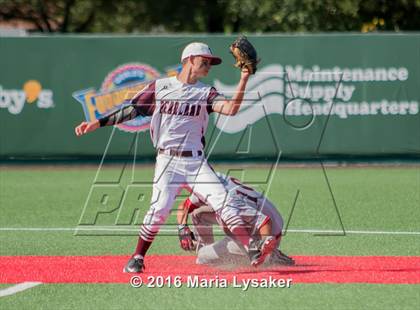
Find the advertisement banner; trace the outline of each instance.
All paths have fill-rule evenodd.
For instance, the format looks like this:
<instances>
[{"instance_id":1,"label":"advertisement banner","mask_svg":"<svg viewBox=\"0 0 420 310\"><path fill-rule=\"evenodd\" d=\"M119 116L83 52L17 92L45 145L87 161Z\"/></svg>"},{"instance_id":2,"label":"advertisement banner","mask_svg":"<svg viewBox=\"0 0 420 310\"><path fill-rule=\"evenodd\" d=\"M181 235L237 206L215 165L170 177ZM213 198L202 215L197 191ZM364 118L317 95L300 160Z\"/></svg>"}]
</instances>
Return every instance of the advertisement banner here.
<instances>
[{"instance_id":1,"label":"advertisement banner","mask_svg":"<svg viewBox=\"0 0 420 310\"><path fill-rule=\"evenodd\" d=\"M257 73L250 77L242 107L235 117L211 114L206 137L206 152L215 158L275 158L279 155L289 158L311 158L322 156L418 156L420 152L420 109L419 104L420 56L420 34L321 34L317 35L261 35L247 37L255 46L261 59ZM46 36L18 38L0 38L0 122L1 126L0 155L1 159L32 158L61 158L66 159L107 156L114 157L132 156L134 143L137 158L150 158L156 155L149 136L149 117L140 117L113 128L104 128L92 134L77 138L74 133L74 128L80 121L97 119L122 107L149 82L159 78L176 75L180 68L180 56L184 46L197 40L207 43L215 54L223 58L223 63L212 68L204 82L213 86L227 97L232 95L238 83L240 71L232 66L234 61L228 47L236 36L192 36Z\"/></svg>"}]
</instances>

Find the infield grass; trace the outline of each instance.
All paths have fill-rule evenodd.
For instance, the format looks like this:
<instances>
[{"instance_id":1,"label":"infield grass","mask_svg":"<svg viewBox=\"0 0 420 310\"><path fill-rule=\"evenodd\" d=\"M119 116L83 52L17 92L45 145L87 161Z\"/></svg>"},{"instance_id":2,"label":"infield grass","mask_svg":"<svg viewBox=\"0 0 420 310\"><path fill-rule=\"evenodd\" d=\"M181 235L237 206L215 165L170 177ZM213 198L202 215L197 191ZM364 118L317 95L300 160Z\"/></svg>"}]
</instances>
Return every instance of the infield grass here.
<instances>
[{"instance_id":1,"label":"infield grass","mask_svg":"<svg viewBox=\"0 0 420 310\"><path fill-rule=\"evenodd\" d=\"M420 300L418 295L419 289L418 285L394 285L348 284L334 285L298 284L288 289L252 289L244 292L238 289L210 289L166 288L162 289L132 288L128 285L118 284L45 284L22 293L0 299L0 304L3 309L22 309L33 308L37 305L43 309L203 309L416 309Z\"/></svg>"},{"instance_id":2,"label":"infield grass","mask_svg":"<svg viewBox=\"0 0 420 310\"><path fill-rule=\"evenodd\" d=\"M245 167L245 179L260 190L269 189L267 195L278 207L290 230L312 229L341 231L342 227L351 231L420 232L420 166L405 167L345 168L326 167L326 174L335 201L335 205L323 172L321 168L278 168L271 182L266 182L269 170L264 167ZM303 309L351 309L358 308L381 309L415 309L420 302L420 285L343 284L295 284L289 289L250 289L246 293L234 288L222 289L168 289L133 289L127 284L44 284L12 296L0 298L0 308L85 309L125 309L129 308L152 309L198 308L243 309L272 309L276 308ZM0 167L0 201L1 207L0 228L0 255L130 255L137 241L136 231L127 236L109 236L75 235L73 231L9 231L4 228L73 228L77 227L96 172L93 167L48 167L41 166L24 168ZM291 232L285 235L282 242L282 250L291 255L375 255L420 256L420 235L394 234L338 234L333 236ZM159 234L150 250L150 254L165 254L186 255L178 246L178 238L174 232ZM112 182L118 179L121 170L118 166L102 170L98 179ZM137 167L135 173L135 180L151 181L153 171L151 167ZM101 214L96 225L114 226L117 212ZM128 172L123 174L120 184L123 189L129 183L131 176ZM140 221L148 206L147 201L140 206L136 221ZM215 166L216 170L226 172L228 166ZM167 223L175 223L175 217L172 213ZM129 206L140 202L128 201ZM139 225L131 225L134 230Z\"/></svg>"}]
</instances>

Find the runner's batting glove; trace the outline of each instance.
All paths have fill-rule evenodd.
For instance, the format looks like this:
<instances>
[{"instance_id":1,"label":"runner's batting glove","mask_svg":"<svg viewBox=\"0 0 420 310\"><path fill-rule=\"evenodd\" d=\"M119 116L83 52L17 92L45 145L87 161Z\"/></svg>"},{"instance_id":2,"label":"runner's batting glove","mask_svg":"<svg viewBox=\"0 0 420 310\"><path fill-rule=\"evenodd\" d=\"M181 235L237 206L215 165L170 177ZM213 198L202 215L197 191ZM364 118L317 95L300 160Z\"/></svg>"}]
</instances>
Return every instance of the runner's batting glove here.
<instances>
[{"instance_id":1,"label":"runner's batting glove","mask_svg":"<svg viewBox=\"0 0 420 310\"><path fill-rule=\"evenodd\" d=\"M184 224L186 225L179 225L178 228L178 233L180 241L180 245L183 250L188 251L194 250L195 247L193 241L195 238L193 232L189 229L188 225Z\"/></svg>"}]
</instances>

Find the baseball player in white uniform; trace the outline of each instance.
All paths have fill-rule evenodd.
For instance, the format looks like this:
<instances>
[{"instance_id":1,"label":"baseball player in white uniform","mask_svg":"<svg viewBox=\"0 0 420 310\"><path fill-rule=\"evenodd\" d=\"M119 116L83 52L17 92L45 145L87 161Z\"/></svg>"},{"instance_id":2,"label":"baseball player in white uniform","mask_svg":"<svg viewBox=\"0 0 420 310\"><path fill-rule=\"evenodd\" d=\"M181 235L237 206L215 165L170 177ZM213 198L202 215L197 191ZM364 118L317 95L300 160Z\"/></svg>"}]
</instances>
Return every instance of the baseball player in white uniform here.
<instances>
[{"instance_id":1,"label":"baseball player in white uniform","mask_svg":"<svg viewBox=\"0 0 420 310\"><path fill-rule=\"evenodd\" d=\"M231 234L229 230L225 230L227 237L217 242L214 242L212 225L218 225L224 228L223 220L196 195L192 193L179 207L178 217L180 244L184 250L190 250L197 246L197 264L212 264L227 261L237 261L239 256L251 256L251 265L257 266L263 263L266 257L270 254L270 264L293 265L294 261L278 249L282 235L283 219L274 205L263 195L252 188L244 185L238 180L220 173L216 173L228 192L229 196L227 204L231 206L229 211L238 214L249 226L252 232L252 245L249 251L245 251L234 235ZM191 233L187 225L188 212L192 219L194 234ZM193 238L197 241L194 245Z\"/></svg>"},{"instance_id":2,"label":"baseball player in white uniform","mask_svg":"<svg viewBox=\"0 0 420 310\"><path fill-rule=\"evenodd\" d=\"M136 250L124 269L125 272L142 272L144 268L144 257L159 230L161 225L165 223L176 197L183 185L187 184L200 199L206 202L224 221L231 233L237 236L244 247L248 249L250 232L246 228L241 218L233 216L225 205L226 190L206 160L203 150L205 145L204 137L206 130L210 113L214 112L226 115L235 115L239 109L242 102L247 82L250 74L248 70L242 69L240 79L236 91L231 99L227 99L214 88L199 81L199 79L207 76L211 66L220 64L222 60L214 55L208 46L204 43L194 42L185 47L181 55L182 69L177 76L159 79L150 83L140 92L131 99L131 104L101 119L90 122L83 122L75 128L76 135L80 136L103 126L109 126L124 122L140 115L152 116L150 128L150 132L153 143L157 150L157 155L153 186L153 190L150 209L147 213L141 226Z\"/></svg>"}]
</instances>

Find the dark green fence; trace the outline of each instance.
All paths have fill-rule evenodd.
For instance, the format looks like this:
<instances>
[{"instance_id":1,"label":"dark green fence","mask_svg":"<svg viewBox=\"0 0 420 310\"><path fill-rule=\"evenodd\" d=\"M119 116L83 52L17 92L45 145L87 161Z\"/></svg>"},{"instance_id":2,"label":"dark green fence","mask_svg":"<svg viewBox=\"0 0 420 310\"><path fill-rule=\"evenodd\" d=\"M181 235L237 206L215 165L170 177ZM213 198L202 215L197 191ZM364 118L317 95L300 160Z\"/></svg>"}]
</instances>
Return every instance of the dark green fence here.
<instances>
[{"instance_id":1,"label":"dark green fence","mask_svg":"<svg viewBox=\"0 0 420 310\"><path fill-rule=\"evenodd\" d=\"M257 74L250 79L245 103L237 116L229 118L211 116L207 136L207 152L222 158L250 158L283 156L287 157L342 156L417 156L420 152L420 113L419 109L420 79L420 34L380 34L374 35L334 34L330 35L262 36L250 36L262 59ZM223 64L212 69L206 81L227 95L234 89L239 78L239 71L232 67L233 59L228 50L234 36L141 36L123 37L54 36L50 37L0 38L0 121L1 127L0 158L76 158L85 156L99 156L106 151L109 156L127 156L136 152L139 157L153 157L154 152L145 123L140 120L118 129L106 128L81 138L74 136L74 126L84 119L98 117L119 106L128 88L135 91L150 79L173 74L177 71L182 48L191 41L204 41L210 45L214 53L223 57ZM139 129L138 133L126 132Z\"/></svg>"}]
</instances>

